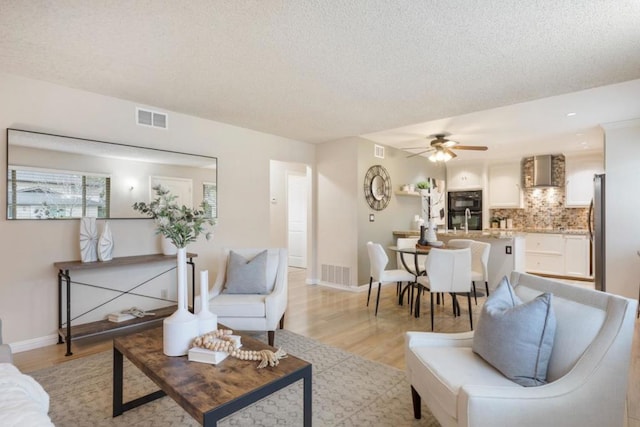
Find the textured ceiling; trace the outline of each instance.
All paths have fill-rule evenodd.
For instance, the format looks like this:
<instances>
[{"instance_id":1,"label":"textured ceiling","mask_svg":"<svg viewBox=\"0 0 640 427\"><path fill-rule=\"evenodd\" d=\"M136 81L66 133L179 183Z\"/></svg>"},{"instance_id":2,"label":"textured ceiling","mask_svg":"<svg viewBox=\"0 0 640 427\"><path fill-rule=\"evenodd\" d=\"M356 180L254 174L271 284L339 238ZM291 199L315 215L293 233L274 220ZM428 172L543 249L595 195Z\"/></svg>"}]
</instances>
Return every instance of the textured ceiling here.
<instances>
[{"instance_id":1,"label":"textured ceiling","mask_svg":"<svg viewBox=\"0 0 640 427\"><path fill-rule=\"evenodd\" d=\"M43 80L308 142L323 142L349 136L362 135L640 78L640 2L636 0L563 0L527 2L508 0L481 1L389 0L295 0L83 1L1 0L0 5L0 71Z\"/></svg>"}]
</instances>

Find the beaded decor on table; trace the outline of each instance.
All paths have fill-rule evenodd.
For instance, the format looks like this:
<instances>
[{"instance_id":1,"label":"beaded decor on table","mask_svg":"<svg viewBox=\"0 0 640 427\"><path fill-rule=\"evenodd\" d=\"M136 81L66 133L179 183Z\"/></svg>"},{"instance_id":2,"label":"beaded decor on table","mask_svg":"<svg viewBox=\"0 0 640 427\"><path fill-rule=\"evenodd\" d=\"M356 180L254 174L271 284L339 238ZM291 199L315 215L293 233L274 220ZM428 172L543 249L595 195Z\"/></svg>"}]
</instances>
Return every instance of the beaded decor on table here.
<instances>
[{"instance_id":1,"label":"beaded decor on table","mask_svg":"<svg viewBox=\"0 0 640 427\"><path fill-rule=\"evenodd\" d=\"M260 364L256 368L261 369L268 365L273 367L278 365L280 359L287 357L287 353L280 349L275 352L268 350L240 350L237 346L236 342L229 336L234 332L230 330L218 329L199 336L194 339L193 346L203 348L208 350L226 352L231 356L243 360L260 360Z\"/></svg>"}]
</instances>

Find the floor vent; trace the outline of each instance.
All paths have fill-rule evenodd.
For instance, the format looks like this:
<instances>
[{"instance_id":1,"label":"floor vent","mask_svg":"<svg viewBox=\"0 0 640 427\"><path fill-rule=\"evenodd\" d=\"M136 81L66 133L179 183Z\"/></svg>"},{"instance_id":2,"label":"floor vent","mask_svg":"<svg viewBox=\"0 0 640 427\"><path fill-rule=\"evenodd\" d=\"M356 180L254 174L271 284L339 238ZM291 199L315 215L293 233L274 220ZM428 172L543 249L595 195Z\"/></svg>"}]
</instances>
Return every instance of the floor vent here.
<instances>
[{"instance_id":1,"label":"floor vent","mask_svg":"<svg viewBox=\"0 0 640 427\"><path fill-rule=\"evenodd\" d=\"M322 264L321 269L321 281L328 283L337 284L347 286L351 286L351 273L349 267L338 266L325 264Z\"/></svg>"},{"instance_id":2,"label":"floor vent","mask_svg":"<svg viewBox=\"0 0 640 427\"><path fill-rule=\"evenodd\" d=\"M378 158L384 159L385 155L385 150L384 146L374 144L374 156Z\"/></svg>"},{"instance_id":3,"label":"floor vent","mask_svg":"<svg viewBox=\"0 0 640 427\"><path fill-rule=\"evenodd\" d=\"M163 129L168 129L168 115L164 113L157 112L141 108L136 108L136 116L138 125L153 127Z\"/></svg>"}]
</instances>

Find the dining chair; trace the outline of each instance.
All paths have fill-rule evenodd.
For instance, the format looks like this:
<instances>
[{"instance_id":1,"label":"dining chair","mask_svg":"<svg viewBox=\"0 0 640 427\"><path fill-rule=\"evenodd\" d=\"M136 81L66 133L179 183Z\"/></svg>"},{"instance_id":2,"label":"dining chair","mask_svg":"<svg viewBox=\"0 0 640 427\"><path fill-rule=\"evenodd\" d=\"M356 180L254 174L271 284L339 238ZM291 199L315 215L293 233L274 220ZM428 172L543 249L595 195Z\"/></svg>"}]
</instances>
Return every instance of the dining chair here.
<instances>
[{"instance_id":1,"label":"dining chair","mask_svg":"<svg viewBox=\"0 0 640 427\"><path fill-rule=\"evenodd\" d=\"M388 263L389 259L384 249L379 243L367 242L367 247L370 265L370 278L367 301L367 307L369 304L373 280L378 282L378 289L376 301L375 315L377 316L381 287L382 283L393 282L400 284L403 282L410 284L414 282L416 276L404 269L399 269L385 270Z\"/></svg>"},{"instance_id":2,"label":"dining chair","mask_svg":"<svg viewBox=\"0 0 640 427\"><path fill-rule=\"evenodd\" d=\"M471 248L455 249L446 249L432 248L430 251L425 263L426 276L420 276L416 279L420 287L417 292L416 301L416 310L419 310L420 296L423 289L430 292L431 330L434 331L434 302L433 295L439 293L449 293L452 297L454 311L454 315L460 315L460 308L456 298L456 294L466 294L468 302L468 306L470 327L473 331L473 325L471 305Z\"/></svg>"},{"instance_id":3,"label":"dining chair","mask_svg":"<svg viewBox=\"0 0 640 427\"><path fill-rule=\"evenodd\" d=\"M451 248L470 248L471 250L472 263L471 267L472 271L472 278L471 278L474 295L475 304L477 305L476 281L484 281L487 297L489 296L488 277L488 263L491 246L489 243L481 242L470 239L452 239L447 242L447 246Z\"/></svg>"}]
</instances>

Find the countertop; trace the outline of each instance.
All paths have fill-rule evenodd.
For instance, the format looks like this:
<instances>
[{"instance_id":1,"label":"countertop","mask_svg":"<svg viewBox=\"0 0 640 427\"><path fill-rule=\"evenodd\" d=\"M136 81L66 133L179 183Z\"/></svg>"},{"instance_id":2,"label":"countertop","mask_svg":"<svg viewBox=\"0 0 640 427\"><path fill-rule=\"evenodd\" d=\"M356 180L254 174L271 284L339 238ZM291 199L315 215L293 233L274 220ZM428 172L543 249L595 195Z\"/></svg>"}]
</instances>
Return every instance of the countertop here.
<instances>
[{"instance_id":1,"label":"countertop","mask_svg":"<svg viewBox=\"0 0 640 427\"><path fill-rule=\"evenodd\" d=\"M437 235L455 236L458 238L471 238L475 237L494 238L512 238L518 236L523 236L529 233L560 234L565 235L587 235L589 234L588 230L580 229L565 229L559 228L555 229L543 228L527 228L499 229L494 228L490 229L485 229L481 231L470 231L466 233L460 230L455 233L451 230L447 232L438 232ZM414 237L419 236L419 230L401 230L399 231L393 231L393 237Z\"/></svg>"}]
</instances>

